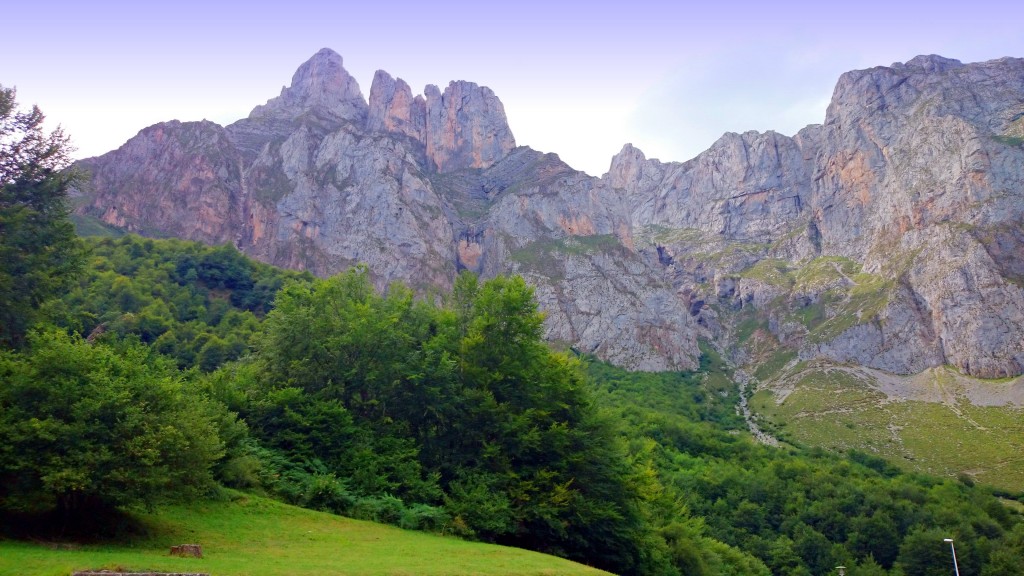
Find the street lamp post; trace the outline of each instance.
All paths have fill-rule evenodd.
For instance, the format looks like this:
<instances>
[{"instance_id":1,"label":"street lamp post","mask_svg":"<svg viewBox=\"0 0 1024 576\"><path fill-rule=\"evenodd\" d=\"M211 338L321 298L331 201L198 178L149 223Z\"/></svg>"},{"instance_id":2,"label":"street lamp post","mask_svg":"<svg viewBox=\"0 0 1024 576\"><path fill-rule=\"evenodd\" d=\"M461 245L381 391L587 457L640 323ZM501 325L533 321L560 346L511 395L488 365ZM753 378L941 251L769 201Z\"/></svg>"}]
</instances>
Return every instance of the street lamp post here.
<instances>
[{"instance_id":1,"label":"street lamp post","mask_svg":"<svg viewBox=\"0 0 1024 576\"><path fill-rule=\"evenodd\" d=\"M845 566L837 566L836 569L838 573L838 576L845 576L845 572L846 568Z\"/></svg>"},{"instance_id":2,"label":"street lamp post","mask_svg":"<svg viewBox=\"0 0 1024 576\"><path fill-rule=\"evenodd\" d=\"M953 539L949 538L944 538L944 542L950 543L953 560L955 573L956 576L959 576L959 573L956 556L954 543Z\"/></svg>"}]
</instances>

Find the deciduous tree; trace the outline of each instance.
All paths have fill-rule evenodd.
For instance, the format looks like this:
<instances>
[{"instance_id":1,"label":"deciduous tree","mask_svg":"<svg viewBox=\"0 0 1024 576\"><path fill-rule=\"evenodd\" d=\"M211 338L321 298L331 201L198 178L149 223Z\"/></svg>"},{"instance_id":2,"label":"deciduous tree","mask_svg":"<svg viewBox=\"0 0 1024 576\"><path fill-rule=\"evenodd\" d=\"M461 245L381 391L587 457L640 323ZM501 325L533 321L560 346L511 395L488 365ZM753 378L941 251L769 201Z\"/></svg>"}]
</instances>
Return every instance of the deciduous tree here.
<instances>
[{"instance_id":1,"label":"deciduous tree","mask_svg":"<svg viewBox=\"0 0 1024 576\"><path fill-rule=\"evenodd\" d=\"M31 336L25 352L0 352L0 508L17 509L57 508L71 517L121 505L148 504L210 485L210 468L223 452L218 423L233 418L199 394L189 393L172 363L139 345L114 348L55 331Z\"/></svg>"}]
</instances>

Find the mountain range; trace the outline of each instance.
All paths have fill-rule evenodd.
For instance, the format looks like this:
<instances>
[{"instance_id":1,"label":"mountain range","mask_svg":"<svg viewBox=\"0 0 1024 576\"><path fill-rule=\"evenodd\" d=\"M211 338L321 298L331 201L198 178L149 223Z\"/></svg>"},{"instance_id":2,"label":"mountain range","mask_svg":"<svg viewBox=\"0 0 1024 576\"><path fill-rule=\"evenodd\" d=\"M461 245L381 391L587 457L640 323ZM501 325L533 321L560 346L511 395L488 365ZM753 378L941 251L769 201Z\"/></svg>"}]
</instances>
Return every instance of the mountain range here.
<instances>
[{"instance_id":1,"label":"mountain range","mask_svg":"<svg viewBox=\"0 0 1024 576\"><path fill-rule=\"evenodd\" d=\"M147 127L117 150L78 163L90 176L79 192L78 213L134 233L230 244L259 260L324 276L366 262L379 288L400 280L424 295L447 290L461 269L487 276L516 272L532 284L546 316L546 338L633 370L678 370L698 367L701 339L713 343L738 364L754 365L785 349L791 362L818 358L903 375L948 365L971 377L998 378L1024 374L1024 59L1006 58L971 65L933 55L841 75L822 124L810 125L791 137L772 132L727 133L704 152L687 162L659 162L627 143L600 178L575 170L553 155L517 146L500 101L490 89L461 80L414 95L406 82L378 70L366 98L337 53L325 48L299 67L287 88L234 124L171 121Z\"/></svg>"}]
</instances>

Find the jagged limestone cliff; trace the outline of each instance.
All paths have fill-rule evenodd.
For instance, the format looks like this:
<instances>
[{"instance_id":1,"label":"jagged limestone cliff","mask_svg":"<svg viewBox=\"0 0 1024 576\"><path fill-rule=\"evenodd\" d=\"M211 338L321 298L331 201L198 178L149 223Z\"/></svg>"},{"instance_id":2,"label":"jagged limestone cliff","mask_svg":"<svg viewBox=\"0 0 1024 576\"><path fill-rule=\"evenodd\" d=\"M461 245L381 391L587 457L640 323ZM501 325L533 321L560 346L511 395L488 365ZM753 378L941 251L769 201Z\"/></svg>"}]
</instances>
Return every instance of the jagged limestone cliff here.
<instances>
[{"instance_id":1,"label":"jagged limestone cliff","mask_svg":"<svg viewBox=\"0 0 1024 576\"><path fill-rule=\"evenodd\" d=\"M634 368L654 370L694 368L698 354L696 325L668 282L631 249L629 218L611 187L564 164L556 157L516 146L500 100L487 88L459 80L443 90L428 85L423 96L413 96L407 83L378 71L367 103L337 54L325 49L301 66L280 96L253 110L249 117L224 128L210 123L165 123L146 129L117 151L80 163L94 174L84 212L136 233L185 237L212 243L231 242L250 255L275 264L328 275L360 262L368 263L379 286L399 280L423 292L450 286L460 268L488 275L519 271L534 283L548 316L548 337Z\"/></svg>"},{"instance_id":2,"label":"jagged limestone cliff","mask_svg":"<svg viewBox=\"0 0 1024 576\"><path fill-rule=\"evenodd\" d=\"M548 317L548 336L631 368L657 370L695 367L698 337L715 338L741 362L763 345L790 347L804 358L819 356L898 373L912 373L945 363L982 378L1022 374L1024 364L1024 60L1008 59L969 65L933 56L841 76L824 122L790 137L774 133L728 134L691 161L661 163L627 144L601 179L573 170L555 156L516 146L500 101L489 89L461 81L414 96L407 83L378 71L366 100L336 53L325 49L301 66L282 93L233 125L170 122L147 128L117 151L80 163L94 174L84 212L131 231L233 244L262 260L326 275L361 261L368 263L380 285L399 279L421 290L449 287L459 268L487 275L516 271L532 281Z\"/></svg>"},{"instance_id":3,"label":"jagged limestone cliff","mask_svg":"<svg viewBox=\"0 0 1024 576\"><path fill-rule=\"evenodd\" d=\"M728 308L755 307L767 313L774 337L798 348L803 358L819 355L898 373L912 373L947 363L969 374L988 378L1021 374L1024 369L1024 296L1020 272L1024 243L1024 151L1016 135L1024 115L1024 60L1008 59L970 65L932 56L897 65L847 73L840 79L823 125L808 127L791 139L774 133L728 134L692 161L660 164L627 145L613 160L607 179L630 197L633 226L644 229L649 260L662 262L677 286ZM813 272L826 280L814 286L798 281Z\"/></svg>"}]
</instances>

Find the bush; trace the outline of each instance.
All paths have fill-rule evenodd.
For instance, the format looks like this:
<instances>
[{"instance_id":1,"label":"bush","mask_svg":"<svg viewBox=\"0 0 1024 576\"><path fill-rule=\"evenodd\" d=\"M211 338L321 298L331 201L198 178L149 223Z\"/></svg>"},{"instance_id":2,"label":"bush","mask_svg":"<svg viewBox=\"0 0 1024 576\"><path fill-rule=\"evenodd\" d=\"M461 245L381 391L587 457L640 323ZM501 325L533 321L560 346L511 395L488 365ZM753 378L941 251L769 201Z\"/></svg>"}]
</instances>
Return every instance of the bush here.
<instances>
[{"instance_id":1,"label":"bush","mask_svg":"<svg viewBox=\"0 0 1024 576\"><path fill-rule=\"evenodd\" d=\"M390 495L367 497L358 499L353 507L352 516L356 518L394 525L399 525L405 506L401 500Z\"/></svg>"},{"instance_id":2,"label":"bush","mask_svg":"<svg viewBox=\"0 0 1024 576\"><path fill-rule=\"evenodd\" d=\"M305 484L303 507L340 514L347 514L355 505L356 499L347 489L346 484L332 474L315 474L309 476Z\"/></svg>"},{"instance_id":3,"label":"bush","mask_svg":"<svg viewBox=\"0 0 1024 576\"><path fill-rule=\"evenodd\" d=\"M399 526L405 529L430 531L433 532L442 532L447 528L451 520L450 516L444 508L420 504L414 504L403 509L399 522Z\"/></svg>"},{"instance_id":4,"label":"bush","mask_svg":"<svg viewBox=\"0 0 1024 576\"><path fill-rule=\"evenodd\" d=\"M242 489L248 489L260 486L260 478L261 462L256 456L249 454L245 454L228 459L223 465L219 473L218 478L225 486Z\"/></svg>"}]
</instances>

